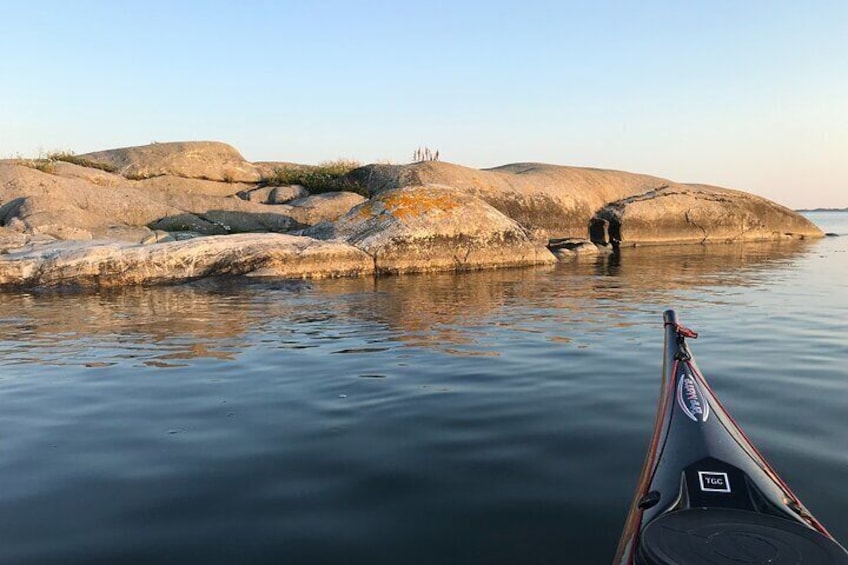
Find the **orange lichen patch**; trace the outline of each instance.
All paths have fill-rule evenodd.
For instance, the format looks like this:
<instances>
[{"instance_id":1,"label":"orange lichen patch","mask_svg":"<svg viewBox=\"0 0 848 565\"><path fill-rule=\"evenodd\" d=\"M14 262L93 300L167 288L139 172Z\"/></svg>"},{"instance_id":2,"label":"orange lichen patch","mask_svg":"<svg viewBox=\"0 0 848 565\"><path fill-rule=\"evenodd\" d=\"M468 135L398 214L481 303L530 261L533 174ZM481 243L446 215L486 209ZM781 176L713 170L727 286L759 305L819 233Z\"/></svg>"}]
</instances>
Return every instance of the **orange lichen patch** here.
<instances>
[{"instance_id":1,"label":"orange lichen patch","mask_svg":"<svg viewBox=\"0 0 848 565\"><path fill-rule=\"evenodd\" d=\"M399 219L405 219L429 213L444 213L461 207L461 195L445 191L423 191L419 190L412 192L392 192L380 198L389 213Z\"/></svg>"}]
</instances>

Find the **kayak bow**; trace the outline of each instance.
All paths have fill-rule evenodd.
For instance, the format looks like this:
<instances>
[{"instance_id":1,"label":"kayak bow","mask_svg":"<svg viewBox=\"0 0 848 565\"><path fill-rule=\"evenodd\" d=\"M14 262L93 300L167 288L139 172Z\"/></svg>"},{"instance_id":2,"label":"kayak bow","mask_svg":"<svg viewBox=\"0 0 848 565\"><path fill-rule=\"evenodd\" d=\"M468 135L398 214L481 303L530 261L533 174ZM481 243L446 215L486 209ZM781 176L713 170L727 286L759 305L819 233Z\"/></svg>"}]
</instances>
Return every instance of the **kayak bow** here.
<instances>
[{"instance_id":1,"label":"kayak bow","mask_svg":"<svg viewBox=\"0 0 848 565\"><path fill-rule=\"evenodd\" d=\"M615 557L614 565L654 565L825 564L848 564L848 554L802 504L764 459L721 404L697 367L685 340L698 335L679 324L675 312L665 311L665 347L661 396L653 435L636 492Z\"/></svg>"}]
</instances>

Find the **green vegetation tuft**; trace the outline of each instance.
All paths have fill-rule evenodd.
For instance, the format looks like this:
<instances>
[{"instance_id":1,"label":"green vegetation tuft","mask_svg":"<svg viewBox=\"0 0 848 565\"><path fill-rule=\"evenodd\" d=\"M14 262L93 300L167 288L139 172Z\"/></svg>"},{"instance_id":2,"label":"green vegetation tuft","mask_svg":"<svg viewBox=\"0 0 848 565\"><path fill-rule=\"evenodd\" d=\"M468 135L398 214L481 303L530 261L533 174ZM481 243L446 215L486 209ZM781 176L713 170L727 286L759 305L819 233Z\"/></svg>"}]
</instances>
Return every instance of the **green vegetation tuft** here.
<instances>
[{"instance_id":1,"label":"green vegetation tuft","mask_svg":"<svg viewBox=\"0 0 848 565\"><path fill-rule=\"evenodd\" d=\"M72 151L54 151L46 153L41 152L37 158L24 158L20 156L17 157L21 164L49 174L55 174L55 162L66 162L86 167L113 173L117 170L108 165L91 161L75 155Z\"/></svg>"},{"instance_id":2,"label":"green vegetation tuft","mask_svg":"<svg viewBox=\"0 0 848 565\"><path fill-rule=\"evenodd\" d=\"M55 174L55 165L54 161L43 158L38 158L36 159L26 159L22 161L24 165L48 174Z\"/></svg>"},{"instance_id":3,"label":"green vegetation tuft","mask_svg":"<svg viewBox=\"0 0 848 565\"><path fill-rule=\"evenodd\" d=\"M341 159L332 161L325 161L316 166L294 165L276 168L272 174L262 179L261 184L267 186L286 186L294 184L304 186L313 194L337 191L347 191L354 192L367 196L367 188L361 183L347 177L348 173L361 166L359 162L348 160Z\"/></svg>"},{"instance_id":4,"label":"green vegetation tuft","mask_svg":"<svg viewBox=\"0 0 848 565\"><path fill-rule=\"evenodd\" d=\"M50 161L61 161L85 167L92 168L112 173L116 172L116 168L107 164L95 162L76 155L73 151L54 151L47 153L46 159Z\"/></svg>"},{"instance_id":5,"label":"green vegetation tuft","mask_svg":"<svg viewBox=\"0 0 848 565\"><path fill-rule=\"evenodd\" d=\"M121 175L128 180L137 181L141 181L150 179L159 176L164 176L162 175L156 175L127 172ZM203 180L209 180L208 178Z\"/></svg>"}]
</instances>

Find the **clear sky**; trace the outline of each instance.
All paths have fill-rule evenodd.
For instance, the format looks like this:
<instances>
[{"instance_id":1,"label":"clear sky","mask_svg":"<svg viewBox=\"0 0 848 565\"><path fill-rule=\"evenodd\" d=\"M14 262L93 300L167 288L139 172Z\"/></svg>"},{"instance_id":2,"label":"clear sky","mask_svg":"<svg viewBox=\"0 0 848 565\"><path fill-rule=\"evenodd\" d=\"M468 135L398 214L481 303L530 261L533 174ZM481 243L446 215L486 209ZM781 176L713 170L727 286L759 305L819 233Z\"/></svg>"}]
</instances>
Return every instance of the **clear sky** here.
<instances>
[{"instance_id":1,"label":"clear sky","mask_svg":"<svg viewBox=\"0 0 848 565\"><path fill-rule=\"evenodd\" d=\"M54 150L88 151L171 140L221 140L236 146L249 160L280 160L310 163L342 157L364 161L407 162L419 145L439 149L443 160L481 168L525 160L651 173L678 181L716 184L757 193L792 207L848 206L848 0L572 1L290 1L0 1L0 157Z\"/></svg>"}]
</instances>

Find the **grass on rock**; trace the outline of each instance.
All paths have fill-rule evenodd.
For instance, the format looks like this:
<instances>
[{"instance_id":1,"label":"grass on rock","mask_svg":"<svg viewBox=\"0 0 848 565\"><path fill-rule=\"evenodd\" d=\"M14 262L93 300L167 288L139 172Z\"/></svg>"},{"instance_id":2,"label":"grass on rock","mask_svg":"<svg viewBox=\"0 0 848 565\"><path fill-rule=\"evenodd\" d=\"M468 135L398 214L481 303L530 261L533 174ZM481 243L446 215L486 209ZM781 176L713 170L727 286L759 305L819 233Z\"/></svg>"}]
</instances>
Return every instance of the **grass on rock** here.
<instances>
[{"instance_id":1,"label":"grass on rock","mask_svg":"<svg viewBox=\"0 0 848 565\"><path fill-rule=\"evenodd\" d=\"M325 161L316 166L300 165L292 165L275 168L272 174L263 178L261 184L267 186L278 186L299 185L303 186L313 194L337 191L344 191L355 192L367 196L367 190L364 185L347 177L348 173L362 165L357 161L340 159L332 161Z\"/></svg>"},{"instance_id":2,"label":"grass on rock","mask_svg":"<svg viewBox=\"0 0 848 565\"><path fill-rule=\"evenodd\" d=\"M117 170L114 166L89 160L77 155L71 151L55 151L47 154L46 159L49 161L61 161L85 167L97 169L107 172L113 173Z\"/></svg>"},{"instance_id":3,"label":"grass on rock","mask_svg":"<svg viewBox=\"0 0 848 565\"><path fill-rule=\"evenodd\" d=\"M53 152L41 153L37 158L29 158L17 157L23 165L27 166L45 173L51 174L55 174L55 163L60 162L66 162L84 167L93 168L107 172L114 173L116 168L107 164L99 163L80 157L69 151L51 151Z\"/></svg>"}]
</instances>

